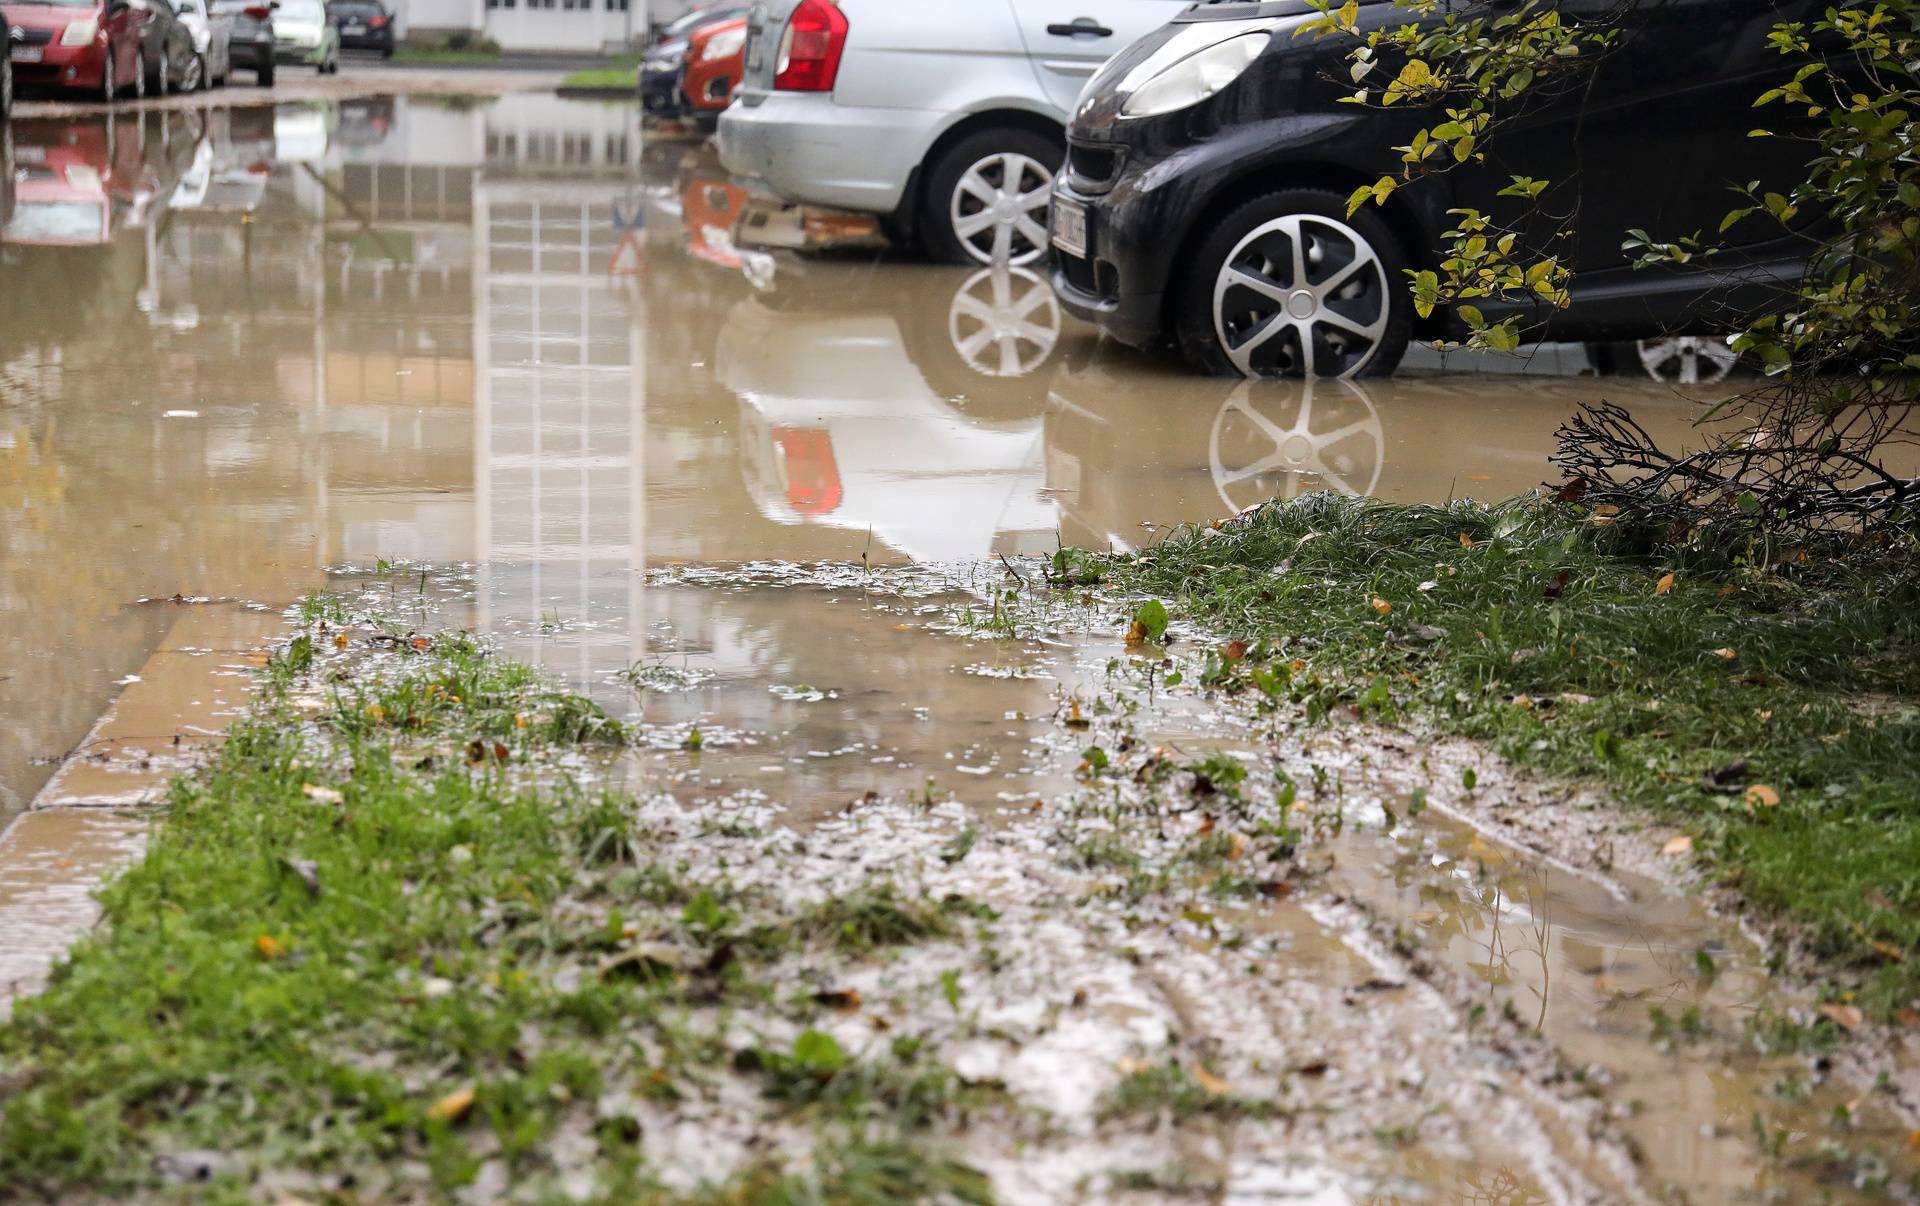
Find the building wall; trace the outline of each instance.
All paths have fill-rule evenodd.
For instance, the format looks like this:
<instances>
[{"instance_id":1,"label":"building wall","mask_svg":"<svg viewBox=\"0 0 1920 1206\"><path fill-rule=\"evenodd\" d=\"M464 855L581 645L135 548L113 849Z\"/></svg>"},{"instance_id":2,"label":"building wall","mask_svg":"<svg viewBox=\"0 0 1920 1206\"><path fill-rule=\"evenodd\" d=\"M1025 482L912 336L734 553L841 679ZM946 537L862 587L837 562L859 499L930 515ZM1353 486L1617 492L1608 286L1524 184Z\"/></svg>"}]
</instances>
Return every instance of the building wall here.
<instances>
[{"instance_id":1,"label":"building wall","mask_svg":"<svg viewBox=\"0 0 1920 1206\"><path fill-rule=\"evenodd\" d=\"M643 43L651 26L670 22L694 7L694 0L390 0L395 9L399 36L436 39L457 30L491 38L508 51L548 51L594 53L622 50Z\"/></svg>"}]
</instances>

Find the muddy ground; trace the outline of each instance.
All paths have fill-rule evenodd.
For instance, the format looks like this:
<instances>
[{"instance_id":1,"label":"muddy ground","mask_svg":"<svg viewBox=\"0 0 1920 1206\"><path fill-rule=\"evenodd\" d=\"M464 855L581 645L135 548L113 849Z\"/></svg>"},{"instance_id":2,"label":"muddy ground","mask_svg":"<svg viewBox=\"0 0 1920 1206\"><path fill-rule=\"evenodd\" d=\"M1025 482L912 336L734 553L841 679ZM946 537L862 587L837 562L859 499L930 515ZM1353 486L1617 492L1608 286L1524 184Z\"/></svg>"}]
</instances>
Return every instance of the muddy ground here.
<instances>
[{"instance_id":1,"label":"muddy ground","mask_svg":"<svg viewBox=\"0 0 1920 1206\"><path fill-rule=\"evenodd\" d=\"M748 199L696 144L648 137L629 108L526 95L494 101L375 94L350 71L331 93L268 109L237 86L212 110L181 100L146 114L24 108L12 131L15 162L60 173L69 189L0 240L0 789L0 820L40 803L92 806L100 849L122 853L163 779L238 711L266 619L330 584L422 625L473 628L639 727L625 771L675 855L697 864L720 857L801 897L883 877L919 894L988 901L992 922L923 948L782 973L871 1004L815 1022L856 1051L884 1026L923 1035L962 1077L1013 1095L1020 1111L949 1136L1010 1201L1199 1196L1221 1200L1793 1200L1886 1196L1911 1161L1898 1055L1844 1062L1769 1046L1757 1021L1810 1007L1747 940L1690 896L1659 835L1563 785L1513 780L1468 749L1412 733L1317 727L1163 685L1166 668L1126 646L1116 604L1065 597L1033 605L1030 558L1065 544L1124 549L1267 498L1324 489L1411 501L1512 494L1542 479L1554 429L1579 401L1604 395L1662 434L1683 433L1698 393L1642 376L1594 379L1579 349L1548 349L1521 363L1414 367L1379 385L1216 383L1094 341L1027 270L947 269L871 254L803 258L735 244L731 222ZM681 1186L718 1174L765 1138L755 1109L723 1091L706 1108L648 1118L649 1156ZM70 934L93 862L20 840L0 878L0 915L65 919L9 935ZM1113 1095L1171 1067L1202 1108L1112 1113ZM1478 788L1424 792L1473 765ZM472 72L447 73L446 92L484 92ZM1228 799L1194 786L1241 769ZM1182 631L1175 664L1215 638ZM965 971L963 1008L942 975Z\"/></svg>"}]
</instances>

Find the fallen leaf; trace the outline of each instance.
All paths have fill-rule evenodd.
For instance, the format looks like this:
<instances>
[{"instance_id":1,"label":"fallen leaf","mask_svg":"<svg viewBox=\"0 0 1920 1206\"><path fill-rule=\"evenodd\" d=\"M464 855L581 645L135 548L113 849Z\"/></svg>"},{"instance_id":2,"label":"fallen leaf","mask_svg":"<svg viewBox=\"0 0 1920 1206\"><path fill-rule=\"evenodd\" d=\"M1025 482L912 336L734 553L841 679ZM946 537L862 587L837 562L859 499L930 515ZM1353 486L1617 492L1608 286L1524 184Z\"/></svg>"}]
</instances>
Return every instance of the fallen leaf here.
<instances>
[{"instance_id":1,"label":"fallen leaf","mask_svg":"<svg viewBox=\"0 0 1920 1206\"><path fill-rule=\"evenodd\" d=\"M1293 885L1283 881L1271 880L1258 883L1257 888L1260 894L1270 899L1283 899L1291 895L1293 891Z\"/></svg>"},{"instance_id":2,"label":"fallen leaf","mask_svg":"<svg viewBox=\"0 0 1920 1206\"><path fill-rule=\"evenodd\" d=\"M385 720L387 713L383 706L376 704L371 704L366 709L366 713L368 717L377 723Z\"/></svg>"},{"instance_id":3,"label":"fallen leaf","mask_svg":"<svg viewBox=\"0 0 1920 1206\"><path fill-rule=\"evenodd\" d=\"M845 1012L854 1012L862 1006L862 996L858 990L849 988L840 990L823 990L814 994L813 999L816 1003Z\"/></svg>"},{"instance_id":4,"label":"fallen leaf","mask_svg":"<svg viewBox=\"0 0 1920 1206\"><path fill-rule=\"evenodd\" d=\"M305 784L302 789L303 793L309 798L321 803L334 804L340 804L344 802L344 796L340 791L311 784Z\"/></svg>"},{"instance_id":5,"label":"fallen leaf","mask_svg":"<svg viewBox=\"0 0 1920 1206\"><path fill-rule=\"evenodd\" d=\"M1390 614L1393 609L1391 604L1384 599L1378 596L1374 596L1371 600L1371 607L1378 613L1384 616Z\"/></svg>"},{"instance_id":6,"label":"fallen leaf","mask_svg":"<svg viewBox=\"0 0 1920 1206\"><path fill-rule=\"evenodd\" d=\"M1465 531L1461 531L1458 536L1458 541L1461 547L1467 549L1471 549L1475 547L1475 542L1471 536Z\"/></svg>"},{"instance_id":7,"label":"fallen leaf","mask_svg":"<svg viewBox=\"0 0 1920 1206\"><path fill-rule=\"evenodd\" d=\"M1908 1146L1916 1149L1920 1149L1920 1129L1916 1129L1911 1131L1908 1137Z\"/></svg>"},{"instance_id":8,"label":"fallen leaf","mask_svg":"<svg viewBox=\"0 0 1920 1206\"><path fill-rule=\"evenodd\" d=\"M1250 648L1246 641L1236 640L1227 644L1223 650L1224 660L1229 663L1236 663L1244 659Z\"/></svg>"},{"instance_id":9,"label":"fallen leaf","mask_svg":"<svg viewBox=\"0 0 1920 1206\"><path fill-rule=\"evenodd\" d=\"M1865 1023L1865 1015L1859 1007L1845 1004L1827 1004L1820 1007L1821 1012L1840 1026L1850 1031L1857 1029Z\"/></svg>"},{"instance_id":10,"label":"fallen leaf","mask_svg":"<svg viewBox=\"0 0 1920 1206\"><path fill-rule=\"evenodd\" d=\"M1230 835L1228 857L1237 860L1244 856L1248 847L1248 840L1243 834L1236 832Z\"/></svg>"},{"instance_id":11,"label":"fallen leaf","mask_svg":"<svg viewBox=\"0 0 1920 1206\"><path fill-rule=\"evenodd\" d=\"M1899 963L1904 961L1904 953L1899 947L1887 942L1875 940L1870 943L1870 947L1890 962Z\"/></svg>"},{"instance_id":12,"label":"fallen leaf","mask_svg":"<svg viewBox=\"0 0 1920 1206\"><path fill-rule=\"evenodd\" d=\"M256 951L265 959L277 959L285 955L286 951L285 945L273 936L268 934L262 934L257 937L255 944Z\"/></svg>"},{"instance_id":13,"label":"fallen leaf","mask_svg":"<svg viewBox=\"0 0 1920 1206\"><path fill-rule=\"evenodd\" d=\"M1738 656L1737 652L1733 649L1729 647L1723 647L1718 649L1714 650L1714 655L1724 660L1735 660Z\"/></svg>"},{"instance_id":14,"label":"fallen leaf","mask_svg":"<svg viewBox=\"0 0 1920 1206\"><path fill-rule=\"evenodd\" d=\"M345 649L348 645L349 639L346 633L343 632L336 635L334 643L337 649Z\"/></svg>"},{"instance_id":15,"label":"fallen leaf","mask_svg":"<svg viewBox=\"0 0 1920 1206\"><path fill-rule=\"evenodd\" d=\"M429 638L422 636L416 636L411 639L409 643L414 650L424 652L430 648L431 642Z\"/></svg>"},{"instance_id":16,"label":"fallen leaf","mask_svg":"<svg viewBox=\"0 0 1920 1206\"><path fill-rule=\"evenodd\" d=\"M1416 589L1419 593L1427 593L1437 588L1440 583L1436 580L1428 580L1419 584Z\"/></svg>"},{"instance_id":17,"label":"fallen leaf","mask_svg":"<svg viewBox=\"0 0 1920 1206\"><path fill-rule=\"evenodd\" d=\"M1670 857L1682 856L1690 853L1694 847L1691 837L1682 834L1671 839L1662 847L1662 855Z\"/></svg>"},{"instance_id":18,"label":"fallen leaf","mask_svg":"<svg viewBox=\"0 0 1920 1206\"><path fill-rule=\"evenodd\" d=\"M1545 598L1550 600L1560 598L1563 594L1570 581L1570 574L1566 571L1560 571L1545 588L1543 592Z\"/></svg>"},{"instance_id":19,"label":"fallen leaf","mask_svg":"<svg viewBox=\"0 0 1920 1206\"><path fill-rule=\"evenodd\" d=\"M1228 1095L1231 1091L1230 1083L1214 1075L1201 1065L1195 1064L1191 1070L1192 1079L1204 1089L1215 1095Z\"/></svg>"},{"instance_id":20,"label":"fallen leaf","mask_svg":"<svg viewBox=\"0 0 1920 1206\"><path fill-rule=\"evenodd\" d=\"M1755 784L1747 788L1744 797L1747 804L1751 807L1777 807L1780 803L1780 796L1773 788L1764 784Z\"/></svg>"},{"instance_id":21,"label":"fallen leaf","mask_svg":"<svg viewBox=\"0 0 1920 1206\"><path fill-rule=\"evenodd\" d=\"M322 892L317 872L317 863L313 861L288 857L282 860L286 867L299 877L312 895L317 896Z\"/></svg>"},{"instance_id":22,"label":"fallen leaf","mask_svg":"<svg viewBox=\"0 0 1920 1206\"><path fill-rule=\"evenodd\" d=\"M1567 504L1578 503L1587 493L1589 484L1585 478L1576 477L1564 485L1556 495L1556 501Z\"/></svg>"},{"instance_id":23,"label":"fallen leaf","mask_svg":"<svg viewBox=\"0 0 1920 1206\"><path fill-rule=\"evenodd\" d=\"M1609 504L1602 504L1593 508L1593 514L1597 516L1608 517L1615 516L1620 513L1620 509L1617 505Z\"/></svg>"},{"instance_id":24,"label":"fallen leaf","mask_svg":"<svg viewBox=\"0 0 1920 1206\"><path fill-rule=\"evenodd\" d=\"M465 1115L473 1106L476 1094L473 1086L465 1086L447 1094L434 1103L427 1112L427 1118L431 1121L439 1121L443 1122L456 1120Z\"/></svg>"},{"instance_id":25,"label":"fallen leaf","mask_svg":"<svg viewBox=\"0 0 1920 1206\"><path fill-rule=\"evenodd\" d=\"M518 729L526 729L529 724L529 719L524 713L517 713L515 716L515 727Z\"/></svg>"},{"instance_id":26,"label":"fallen leaf","mask_svg":"<svg viewBox=\"0 0 1920 1206\"><path fill-rule=\"evenodd\" d=\"M1416 924L1426 925L1438 921L1442 915L1437 911L1427 910L1410 913L1407 918Z\"/></svg>"},{"instance_id":27,"label":"fallen leaf","mask_svg":"<svg viewBox=\"0 0 1920 1206\"><path fill-rule=\"evenodd\" d=\"M1291 672L1297 674L1303 672L1307 669L1307 664L1304 660L1295 658L1290 662L1289 667Z\"/></svg>"},{"instance_id":28,"label":"fallen leaf","mask_svg":"<svg viewBox=\"0 0 1920 1206\"><path fill-rule=\"evenodd\" d=\"M1658 580L1655 591L1656 595L1665 595L1671 591L1675 583L1675 574L1667 573Z\"/></svg>"}]
</instances>

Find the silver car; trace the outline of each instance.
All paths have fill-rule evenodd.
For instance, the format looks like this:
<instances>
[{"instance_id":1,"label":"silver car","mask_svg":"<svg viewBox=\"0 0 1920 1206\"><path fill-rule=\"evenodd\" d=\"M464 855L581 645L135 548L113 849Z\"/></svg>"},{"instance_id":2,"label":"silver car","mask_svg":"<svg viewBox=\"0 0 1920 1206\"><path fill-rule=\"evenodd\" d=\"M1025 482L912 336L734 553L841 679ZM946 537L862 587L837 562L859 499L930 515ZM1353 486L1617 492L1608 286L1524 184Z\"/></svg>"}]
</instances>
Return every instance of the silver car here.
<instances>
[{"instance_id":1,"label":"silver car","mask_svg":"<svg viewBox=\"0 0 1920 1206\"><path fill-rule=\"evenodd\" d=\"M187 28L193 39L194 61L185 68L193 83L183 85L182 91L190 91L194 88L224 86L228 81L231 71L230 41L234 24L231 13L209 11L209 0L172 0L172 6L180 23Z\"/></svg>"}]
</instances>

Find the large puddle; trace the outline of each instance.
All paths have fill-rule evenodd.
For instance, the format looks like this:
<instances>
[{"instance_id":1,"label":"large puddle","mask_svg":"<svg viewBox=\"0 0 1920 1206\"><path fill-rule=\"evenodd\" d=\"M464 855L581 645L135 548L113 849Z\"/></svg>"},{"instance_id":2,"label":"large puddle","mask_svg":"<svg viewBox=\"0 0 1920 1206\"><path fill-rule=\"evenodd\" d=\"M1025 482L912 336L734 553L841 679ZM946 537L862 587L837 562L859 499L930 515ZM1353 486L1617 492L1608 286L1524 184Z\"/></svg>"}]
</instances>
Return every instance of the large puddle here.
<instances>
[{"instance_id":1,"label":"large puddle","mask_svg":"<svg viewBox=\"0 0 1920 1206\"><path fill-rule=\"evenodd\" d=\"M83 746L104 708L171 658L201 667L148 737L160 755L227 703L216 671L243 663L262 620L350 564L360 587L479 628L642 724L631 772L686 803L764 801L797 825L843 827L852 801L916 796L1023 833L1038 801L1072 797L1083 734L1060 723L1076 707L1132 699L1142 742L1247 755L1259 782L1261 734L1252 719L1150 697L1102 610L1062 604L1041 636L1001 637L995 594L1015 585L997 559L1076 545L1126 547L1271 497L1322 489L1408 500L1503 496L1543 481L1555 429L1579 402L1605 397L1678 444L1695 409L1682 390L1641 375L1593 379L1579 349L1549 349L1500 373L1416 366L1390 382L1255 385L1205 380L1103 344L1063 317L1042 280L1022 270L952 270L860 254L804 258L737 246L730 231L745 199L696 144L645 140L630 109L531 97L465 104L395 97L342 104L15 122L0 245L0 824L17 814ZM1326 882L1246 918L1292 970L1240 1001L1208 955L1172 965L1152 991L1169 1019L1227 1044L1248 1024L1271 1025L1283 1043L1317 1032L1311 1065L1356 1068L1353 1123L1290 1155L1325 1177L1235 1179L1236 1152L1288 1155L1286 1135L1253 1129L1166 1155L1230 1200L1340 1200L1341 1162L1411 1200L1795 1200L1867 1190L1907 1137L1815 1061L1757 1053L1746 1024L1781 1000L1751 951L1690 901L1643 881L1590 882L1437 819L1387 832L1378 809L1411 789L1391 752L1333 736L1291 769L1305 783L1319 765L1350 824L1325 840ZM1418 1119L1377 1115L1400 1107L1447 1119L1430 1145ZM1419 932L1418 957L1398 950L1382 924ZM1479 1043L1472 1028L1491 1014L1508 1028ZM34 854L23 883L59 861ZM1356 1135L1389 1154L1360 1159Z\"/></svg>"}]
</instances>

